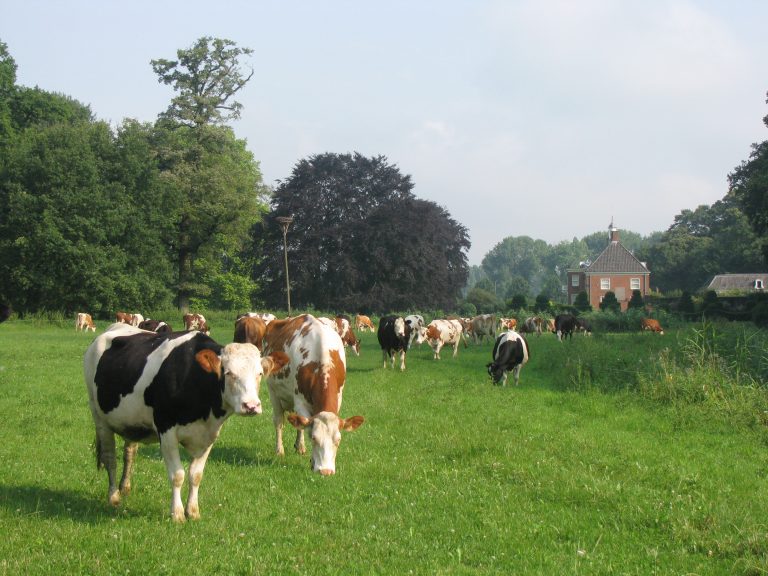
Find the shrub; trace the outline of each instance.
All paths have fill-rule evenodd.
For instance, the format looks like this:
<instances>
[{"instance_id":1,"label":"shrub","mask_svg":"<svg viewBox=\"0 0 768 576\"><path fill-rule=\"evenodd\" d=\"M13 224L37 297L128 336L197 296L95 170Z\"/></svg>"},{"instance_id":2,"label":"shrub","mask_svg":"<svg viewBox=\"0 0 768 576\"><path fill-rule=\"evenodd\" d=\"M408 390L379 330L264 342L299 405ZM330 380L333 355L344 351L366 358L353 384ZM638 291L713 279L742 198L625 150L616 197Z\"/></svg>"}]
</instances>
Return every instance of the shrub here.
<instances>
[{"instance_id":1,"label":"shrub","mask_svg":"<svg viewBox=\"0 0 768 576\"><path fill-rule=\"evenodd\" d=\"M588 293L583 289L582 291L578 293L574 301L574 306L578 311L583 312L588 312L592 311L592 307L589 301Z\"/></svg>"},{"instance_id":2,"label":"shrub","mask_svg":"<svg viewBox=\"0 0 768 576\"><path fill-rule=\"evenodd\" d=\"M600 309L603 311L612 311L617 313L620 312L621 307L616 297L614 292L608 291L604 296L600 304Z\"/></svg>"},{"instance_id":3,"label":"shrub","mask_svg":"<svg viewBox=\"0 0 768 576\"><path fill-rule=\"evenodd\" d=\"M630 300L628 304L628 308L633 309L643 309L645 304L644 305L644 300L640 290L636 289L632 291L632 295Z\"/></svg>"}]
</instances>

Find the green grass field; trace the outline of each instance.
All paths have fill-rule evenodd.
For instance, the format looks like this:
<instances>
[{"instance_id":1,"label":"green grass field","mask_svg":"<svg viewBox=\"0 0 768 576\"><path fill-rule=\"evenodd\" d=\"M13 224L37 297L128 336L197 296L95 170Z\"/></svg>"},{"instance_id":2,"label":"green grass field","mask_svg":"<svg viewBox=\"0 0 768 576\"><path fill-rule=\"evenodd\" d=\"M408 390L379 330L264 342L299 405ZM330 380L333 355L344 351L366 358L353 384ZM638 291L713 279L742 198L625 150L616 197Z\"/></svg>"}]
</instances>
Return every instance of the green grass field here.
<instances>
[{"instance_id":1,"label":"green grass field","mask_svg":"<svg viewBox=\"0 0 768 576\"><path fill-rule=\"evenodd\" d=\"M341 441L336 476L325 478L310 473L309 458L292 453L292 436L286 436L286 458L273 456L274 435L266 384L261 391L266 413L256 418L233 417L226 423L209 459L200 493L201 521L176 525L168 519L170 489L157 445L141 447L131 493L116 511L108 505L106 472L95 469L94 436L82 374L82 355L94 337L54 323L12 320L0 326L0 574L340 574L696 574L768 574L768 462L767 439L762 389L713 401L706 385L684 365L673 374L654 366L660 356L681 359L691 332L581 336L561 345L552 334L530 338L531 362L523 369L519 388L492 386L484 368L491 355L491 343L460 349L456 360L445 350L437 363L426 345L409 353L406 372L384 370L375 335L364 333L360 358L350 353L342 416L362 414L367 422ZM694 390L705 386L704 399L683 401L676 395L641 392L659 379L688 377ZM213 321L211 335L223 344L232 340L233 319Z\"/></svg>"}]
</instances>

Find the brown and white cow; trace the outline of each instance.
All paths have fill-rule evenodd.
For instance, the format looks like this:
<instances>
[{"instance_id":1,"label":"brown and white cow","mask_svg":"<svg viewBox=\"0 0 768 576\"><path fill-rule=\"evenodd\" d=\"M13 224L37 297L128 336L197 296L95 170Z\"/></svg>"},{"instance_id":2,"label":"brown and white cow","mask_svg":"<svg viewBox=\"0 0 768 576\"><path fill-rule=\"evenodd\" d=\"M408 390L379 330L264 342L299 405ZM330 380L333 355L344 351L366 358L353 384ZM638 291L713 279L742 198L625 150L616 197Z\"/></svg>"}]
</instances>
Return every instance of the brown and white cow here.
<instances>
[{"instance_id":1,"label":"brown and white cow","mask_svg":"<svg viewBox=\"0 0 768 576\"><path fill-rule=\"evenodd\" d=\"M90 314L86 313L77 313L76 322L76 331L86 331L90 330L94 332L97 330Z\"/></svg>"},{"instance_id":2,"label":"brown and white cow","mask_svg":"<svg viewBox=\"0 0 768 576\"><path fill-rule=\"evenodd\" d=\"M340 417L343 392L346 379L346 357L343 343L337 332L310 314L272 321L267 327L265 339L265 350L271 353L284 352L289 358L288 364L268 379L268 387L273 408L273 421L276 432L276 453L282 456L284 452L282 433L286 411L288 422L298 430L294 446L299 454L306 453L303 429L310 428L312 447L311 468L325 477L336 472L336 457L342 431L354 431L365 421L361 415L344 419Z\"/></svg>"},{"instance_id":3,"label":"brown and white cow","mask_svg":"<svg viewBox=\"0 0 768 576\"><path fill-rule=\"evenodd\" d=\"M471 319L471 324L469 330L474 343L482 342L485 336L490 336L493 340L496 335L496 329L497 323L495 315L489 314L477 315Z\"/></svg>"},{"instance_id":4,"label":"brown and white cow","mask_svg":"<svg viewBox=\"0 0 768 576\"><path fill-rule=\"evenodd\" d=\"M239 343L250 343L254 345L261 351L263 350L263 339L266 333L267 325L260 317L256 316L244 315L236 320L235 325L233 341Z\"/></svg>"},{"instance_id":5,"label":"brown and white cow","mask_svg":"<svg viewBox=\"0 0 768 576\"><path fill-rule=\"evenodd\" d=\"M498 331L499 333L508 330L515 330L517 326L517 320L514 318L499 318L499 324Z\"/></svg>"},{"instance_id":6,"label":"brown and white cow","mask_svg":"<svg viewBox=\"0 0 768 576\"><path fill-rule=\"evenodd\" d=\"M370 332L375 332L375 328L373 323L368 316L358 314L355 317L355 325L358 331L370 330Z\"/></svg>"},{"instance_id":7,"label":"brown and white cow","mask_svg":"<svg viewBox=\"0 0 768 576\"><path fill-rule=\"evenodd\" d=\"M541 335L545 322L543 318L539 316L534 316L526 319L520 329L520 333L536 333L538 337Z\"/></svg>"},{"instance_id":8,"label":"brown and white cow","mask_svg":"<svg viewBox=\"0 0 768 576\"><path fill-rule=\"evenodd\" d=\"M116 507L131 488L131 472L139 443L160 442L160 450L172 488L171 515L174 521L199 518L198 492L207 458L225 420L232 414L253 415L262 413L259 391L261 377L281 368L289 359L284 353L277 353L264 358L253 345L233 343L223 347L204 334L197 332L154 333L116 322L93 340L84 357L84 373L96 435L97 466L107 468L109 482L108 497L110 504ZM188 473L190 485L186 508L182 504L181 493L185 473L179 450L180 445L192 456ZM116 434L124 438L124 466L119 488L116 479Z\"/></svg>"},{"instance_id":9,"label":"brown and white cow","mask_svg":"<svg viewBox=\"0 0 768 576\"><path fill-rule=\"evenodd\" d=\"M349 320L338 315L337 317L332 319L327 317L317 317L317 319L325 325L337 332L341 338L344 345L352 348L356 356L359 356L360 343L351 328Z\"/></svg>"},{"instance_id":10,"label":"brown and white cow","mask_svg":"<svg viewBox=\"0 0 768 576\"><path fill-rule=\"evenodd\" d=\"M124 312L117 312L115 317L117 323L124 323L136 327L145 319L141 314L137 313L132 314Z\"/></svg>"},{"instance_id":11,"label":"brown and white cow","mask_svg":"<svg viewBox=\"0 0 768 576\"><path fill-rule=\"evenodd\" d=\"M656 332L663 336L664 333L663 329L658 320L649 318L641 318L641 329L644 331L649 331Z\"/></svg>"},{"instance_id":12,"label":"brown and white cow","mask_svg":"<svg viewBox=\"0 0 768 576\"><path fill-rule=\"evenodd\" d=\"M460 341L464 341L465 348L467 347L467 343L461 323L455 319L436 319L429 323L426 329L426 341L433 350L435 360L440 360L440 349L445 345L453 345L453 357L457 357L458 348Z\"/></svg>"},{"instance_id":13,"label":"brown and white cow","mask_svg":"<svg viewBox=\"0 0 768 576\"><path fill-rule=\"evenodd\" d=\"M210 336L210 329L203 314L192 313L188 313L183 315L183 322L186 331L191 331L196 330Z\"/></svg>"},{"instance_id":14,"label":"brown and white cow","mask_svg":"<svg viewBox=\"0 0 768 576\"><path fill-rule=\"evenodd\" d=\"M251 317L255 317L261 319L265 324L269 324L271 321L276 319L276 315L269 313L247 312L248 313L241 314L237 316L236 320L246 316Z\"/></svg>"}]
</instances>

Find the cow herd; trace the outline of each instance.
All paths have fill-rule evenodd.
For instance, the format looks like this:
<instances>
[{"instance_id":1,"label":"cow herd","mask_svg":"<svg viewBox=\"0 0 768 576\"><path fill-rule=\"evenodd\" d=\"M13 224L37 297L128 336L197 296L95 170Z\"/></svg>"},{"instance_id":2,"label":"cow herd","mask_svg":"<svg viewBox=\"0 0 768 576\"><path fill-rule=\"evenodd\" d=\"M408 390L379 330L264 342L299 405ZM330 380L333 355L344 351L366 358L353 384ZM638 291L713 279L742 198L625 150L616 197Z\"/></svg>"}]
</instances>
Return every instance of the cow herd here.
<instances>
[{"instance_id":1,"label":"cow herd","mask_svg":"<svg viewBox=\"0 0 768 576\"><path fill-rule=\"evenodd\" d=\"M85 353L84 374L96 435L97 466L108 471L108 501L115 507L130 490L133 464L139 443L158 442L171 486L170 516L176 521L199 518L198 492L206 461L225 420L234 414L246 416L261 414L260 387L265 378L273 411L276 455L284 455L283 430L286 421L297 431L294 447L299 454L306 454L304 429L311 439L311 470L325 477L336 473L336 457L343 433L354 431L364 423L363 415L342 417L341 412L346 375L346 347L360 355L360 343L352 329L376 331L385 369L399 358L400 370L405 370L406 354L413 346L427 341L437 361L444 346L450 346L456 358L460 344L481 343L487 338L494 342L491 362L485 366L493 382L505 386L510 372L518 385L521 367L531 358L525 335L553 331L561 341L578 331L592 333L588 324L570 315L558 315L551 323L540 317L529 318L519 324L513 319L498 319L492 315L438 319L426 323L421 315L381 316L377 330L368 316L322 318L308 314L280 319L271 314L247 313L236 317L233 342L223 347L211 338L208 323L201 314L184 314L184 331L174 332L167 322L143 318L142 314L118 312L112 325L96 337ZM181 445L190 454L188 499L185 507L180 494L186 475L178 452ZM97 330L89 313L77 313L77 331ZM122 477L117 480L116 434L124 439ZM655 320L642 328L663 333Z\"/></svg>"}]
</instances>

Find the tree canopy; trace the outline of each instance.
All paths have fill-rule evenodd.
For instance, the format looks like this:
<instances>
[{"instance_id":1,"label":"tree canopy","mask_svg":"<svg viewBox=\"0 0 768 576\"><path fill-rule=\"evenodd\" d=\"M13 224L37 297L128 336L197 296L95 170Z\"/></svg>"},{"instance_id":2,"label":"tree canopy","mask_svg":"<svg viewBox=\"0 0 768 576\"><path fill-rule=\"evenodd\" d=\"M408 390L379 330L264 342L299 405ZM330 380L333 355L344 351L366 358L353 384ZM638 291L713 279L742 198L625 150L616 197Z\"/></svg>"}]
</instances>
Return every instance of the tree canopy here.
<instances>
[{"instance_id":1,"label":"tree canopy","mask_svg":"<svg viewBox=\"0 0 768 576\"><path fill-rule=\"evenodd\" d=\"M415 198L411 191L413 187L409 176L405 176L383 156L368 158L361 155L324 153L297 162L289 178L281 183L274 192L271 215L255 233L256 251L264 256L256 269L256 277L262 281L264 301L276 307L285 301L282 244L282 231L274 219L279 216L293 216L293 223L287 236L291 300L298 306L366 312L442 306L453 307L467 277L466 251L470 247L466 229L453 220L445 210L433 203Z\"/></svg>"}]
</instances>

